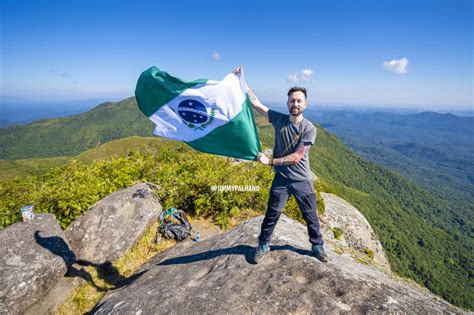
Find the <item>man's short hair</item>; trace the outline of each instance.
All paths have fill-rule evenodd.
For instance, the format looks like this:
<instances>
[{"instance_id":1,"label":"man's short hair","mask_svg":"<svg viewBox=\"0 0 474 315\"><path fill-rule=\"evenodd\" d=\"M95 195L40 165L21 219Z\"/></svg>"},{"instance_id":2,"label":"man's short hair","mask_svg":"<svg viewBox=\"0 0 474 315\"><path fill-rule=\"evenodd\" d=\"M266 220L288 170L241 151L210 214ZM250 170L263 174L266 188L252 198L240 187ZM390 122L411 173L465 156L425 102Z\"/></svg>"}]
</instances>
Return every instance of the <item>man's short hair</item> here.
<instances>
[{"instance_id":1,"label":"man's short hair","mask_svg":"<svg viewBox=\"0 0 474 315\"><path fill-rule=\"evenodd\" d=\"M299 92L297 91L304 93L305 97L306 100L307 98L307 93L306 88L302 87L298 87L296 86L291 88L290 88L287 94L288 98L293 92Z\"/></svg>"}]
</instances>

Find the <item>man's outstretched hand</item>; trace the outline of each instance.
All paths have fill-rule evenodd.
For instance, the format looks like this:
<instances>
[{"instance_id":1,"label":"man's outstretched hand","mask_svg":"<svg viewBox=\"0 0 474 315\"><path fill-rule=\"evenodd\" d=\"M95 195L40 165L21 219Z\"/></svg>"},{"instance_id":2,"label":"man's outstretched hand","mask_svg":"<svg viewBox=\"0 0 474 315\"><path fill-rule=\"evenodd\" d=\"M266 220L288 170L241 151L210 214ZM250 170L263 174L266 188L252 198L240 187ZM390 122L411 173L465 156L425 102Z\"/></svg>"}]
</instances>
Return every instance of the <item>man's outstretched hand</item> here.
<instances>
[{"instance_id":1,"label":"man's outstretched hand","mask_svg":"<svg viewBox=\"0 0 474 315\"><path fill-rule=\"evenodd\" d=\"M233 69L232 73L236 74L237 75L241 73L243 74L243 67L241 66L239 67L237 67Z\"/></svg>"},{"instance_id":2,"label":"man's outstretched hand","mask_svg":"<svg viewBox=\"0 0 474 315\"><path fill-rule=\"evenodd\" d=\"M257 156L257 160L263 164L266 165L270 165L270 159L264 154L265 153L259 152Z\"/></svg>"}]
</instances>

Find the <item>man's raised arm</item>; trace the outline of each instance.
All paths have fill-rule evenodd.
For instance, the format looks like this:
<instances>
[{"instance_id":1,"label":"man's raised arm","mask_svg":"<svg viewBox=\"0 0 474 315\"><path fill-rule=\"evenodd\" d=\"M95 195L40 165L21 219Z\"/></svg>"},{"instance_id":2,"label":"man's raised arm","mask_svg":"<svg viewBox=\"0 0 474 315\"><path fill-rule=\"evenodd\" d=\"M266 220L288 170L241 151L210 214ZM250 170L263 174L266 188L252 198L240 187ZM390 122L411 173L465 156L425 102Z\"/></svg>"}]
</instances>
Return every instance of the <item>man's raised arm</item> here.
<instances>
[{"instance_id":1,"label":"man's raised arm","mask_svg":"<svg viewBox=\"0 0 474 315\"><path fill-rule=\"evenodd\" d=\"M253 108L260 114L263 116L268 120L268 107L267 107L261 103L251 89L247 90L247 94L251 103ZM237 75L241 73L243 74L243 67L238 67L233 70L233 73Z\"/></svg>"}]
</instances>

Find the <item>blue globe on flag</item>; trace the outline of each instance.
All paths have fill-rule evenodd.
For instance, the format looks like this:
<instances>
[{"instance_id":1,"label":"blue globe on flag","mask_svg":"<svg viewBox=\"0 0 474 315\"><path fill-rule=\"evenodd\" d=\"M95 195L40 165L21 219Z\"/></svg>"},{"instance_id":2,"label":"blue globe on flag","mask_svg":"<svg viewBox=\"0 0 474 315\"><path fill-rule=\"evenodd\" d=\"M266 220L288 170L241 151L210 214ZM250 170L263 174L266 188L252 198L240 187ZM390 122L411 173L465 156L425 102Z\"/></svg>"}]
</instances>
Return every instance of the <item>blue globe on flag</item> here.
<instances>
[{"instance_id":1,"label":"blue globe on flag","mask_svg":"<svg viewBox=\"0 0 474 315\"><path fill-rule=\"evenodd\" d=\"M193 124L201 124L206 122L209 118L206 108L203 104L198 101L190 99L188 99L181 102L180 103L177 110L180 117L186 122Z\"/></svg>"}]
</instances>

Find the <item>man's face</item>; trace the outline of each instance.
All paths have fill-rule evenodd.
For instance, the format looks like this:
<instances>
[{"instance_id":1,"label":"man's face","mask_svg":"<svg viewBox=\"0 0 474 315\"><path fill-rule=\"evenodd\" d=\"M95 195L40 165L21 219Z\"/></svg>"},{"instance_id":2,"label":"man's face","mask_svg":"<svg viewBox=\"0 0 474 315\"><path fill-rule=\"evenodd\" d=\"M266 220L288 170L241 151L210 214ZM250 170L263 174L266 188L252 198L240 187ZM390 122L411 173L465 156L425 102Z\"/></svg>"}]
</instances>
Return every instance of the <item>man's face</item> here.
<instances>
[{"instance_id":1,"label":"man's face","mask_svg":"<svg viewBox=\"0 0 474 315\"><path fill-rule=\"evenodd\" d=\"M287 104L290 115L294 116L298 116L299 115L303 112L307 105L307 101L303 92L299 91L294 91L296 92L291 93L288 98Z\"/></svg>"}]
</instances>

